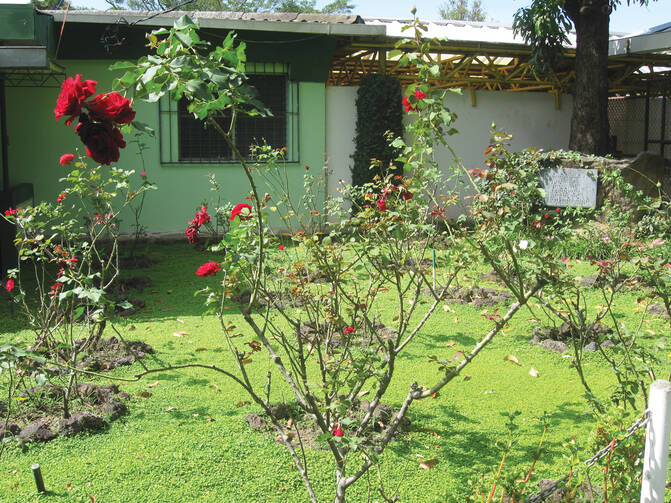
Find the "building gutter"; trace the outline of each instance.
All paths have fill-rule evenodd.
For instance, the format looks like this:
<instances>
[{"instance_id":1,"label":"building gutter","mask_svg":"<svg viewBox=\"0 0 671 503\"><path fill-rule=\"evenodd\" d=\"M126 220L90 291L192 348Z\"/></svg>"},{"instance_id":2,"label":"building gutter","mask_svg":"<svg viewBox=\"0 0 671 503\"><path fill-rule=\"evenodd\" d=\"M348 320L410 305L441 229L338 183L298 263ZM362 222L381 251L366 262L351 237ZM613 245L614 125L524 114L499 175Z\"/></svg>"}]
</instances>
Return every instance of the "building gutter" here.
<instances>
[{"instance_id":1,"label":"building gutter","mask_svg":"<svg viewBox=\"0 0 671 503\"><path fill-rule=\"evenodd\" d=\"M609 57L623 56L631 54L644 53L653 53L671 50L671 31L645 34L631 36L609 41Z\"/></svg>"}]
</instances>

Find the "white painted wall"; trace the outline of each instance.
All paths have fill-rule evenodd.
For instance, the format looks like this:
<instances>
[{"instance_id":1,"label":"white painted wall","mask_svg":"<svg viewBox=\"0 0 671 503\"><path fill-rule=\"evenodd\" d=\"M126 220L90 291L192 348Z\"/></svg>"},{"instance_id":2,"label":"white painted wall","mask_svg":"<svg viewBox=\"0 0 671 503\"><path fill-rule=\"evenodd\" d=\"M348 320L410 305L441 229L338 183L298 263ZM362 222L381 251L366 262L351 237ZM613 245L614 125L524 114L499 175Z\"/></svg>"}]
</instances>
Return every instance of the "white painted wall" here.
<instances>
[{"instance_id":1,"label":"white painted wall","mask_svg":"<svg viewBox=\"0 0 671 503\"><path fill-rule=\"evenodd\" d=\"M489 144L491 123L496 123L498 128L514 135L511 144L511 150L521 150L528 147L535 147L547 150L568 148L572 102L572 96L562 95L560 101L560 110L556 109L554 95L548 93L476 91L476 106L472 107L470 90L462 94L448 93L447 106L459 116L454 126L460 131L448 141L467 170L482 166L484 161L483 153ZM327 153L331 173L328 185L330 194L341 178L348 184L351 179L350 171L354 149L354 141L356 114L355 104L357 87L326 87ZM447 173L453 168L452 154L442 146L437 152L438 161L443 171ZM462 205L459 210L450 212L452 217L467 208Z\"/></svg>"}]
</instances>

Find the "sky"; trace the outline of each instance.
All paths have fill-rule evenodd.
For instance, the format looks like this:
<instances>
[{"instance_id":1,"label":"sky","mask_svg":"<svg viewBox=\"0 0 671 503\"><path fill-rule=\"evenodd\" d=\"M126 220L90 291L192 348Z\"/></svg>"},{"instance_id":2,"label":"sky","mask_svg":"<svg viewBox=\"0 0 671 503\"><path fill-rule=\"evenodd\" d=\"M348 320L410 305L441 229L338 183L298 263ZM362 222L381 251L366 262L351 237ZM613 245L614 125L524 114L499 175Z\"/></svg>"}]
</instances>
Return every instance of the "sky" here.
<instances>
[{"instance_id":1,"label":"sky","mask_svg":"<svg viewBox=\"0 0 671 503\"><path fill-rule=\"evenodd\" d=\"M627 6L626 0L624 0L611 16L611 32L634 33L671 21L671 1L663 0L651 1L649 6L643 7L637 5ZM411 9L416 5L418 16L423 19L434 20L439 18L439 9L444 0L349 0L355 7L353 12L364 17L409 18ZM505 25L511 25L514 12L518 9L529 5L532 0L482 0L482 6L489 21ZM108 6L104 0L71 0L74 5L105 10ZM323 6L329 0L317 0L317 7Z\"/></svg>"}]
</instances>

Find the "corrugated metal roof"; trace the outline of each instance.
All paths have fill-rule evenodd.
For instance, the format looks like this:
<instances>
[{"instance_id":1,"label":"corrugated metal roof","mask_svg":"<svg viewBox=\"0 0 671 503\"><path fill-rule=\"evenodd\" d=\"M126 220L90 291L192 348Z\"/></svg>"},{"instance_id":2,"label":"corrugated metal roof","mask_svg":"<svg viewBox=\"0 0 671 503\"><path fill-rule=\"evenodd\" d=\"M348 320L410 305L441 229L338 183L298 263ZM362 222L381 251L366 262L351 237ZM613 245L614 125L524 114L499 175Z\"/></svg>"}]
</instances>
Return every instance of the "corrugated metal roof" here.
<instances>
[{"instance_id":1,"label":"corrugated metal roof","mask_svg":"<svg viewBox=\"0 0 671 503\"><path fill-rule=\"evenodd\" d=\"M439 21L422 21L428 30L422 35L427 38L445 39L455 41L480 42L492 43L526 45L522 37L514 34L513 27L493 23L449 20ZM388 37L397 38L407 38L411 35L408 30L402 31L403 27L411 23L411 19L368 18L364 18L364 22L368 25L381 25L386 27L386 33ZM575 33L569 34L570 47L575 47Z\"/></svg>"},{"instance_id":2,"label":"corrugated metal roof","mask_svg":"<svg viewBox=\"0 0 671 503\"><path fill-rule=\"evenodd\" d=\"M330 35L359 36L371 35L375 36L384 35L384 26L367 26L359 15L339 14L268 13L266 12L250 13L220 11L173 11L169 12L114 10L70 10L67 14L67 23L111 24L120 21L145 26L171 26L175 20L184 15L188 15L199 22L202 27L206 28L305 33L315 33ZM65 18L65 10L47 10L42 11L53 16L55 21L60 22Z\"/></svg>"}]
</instances>

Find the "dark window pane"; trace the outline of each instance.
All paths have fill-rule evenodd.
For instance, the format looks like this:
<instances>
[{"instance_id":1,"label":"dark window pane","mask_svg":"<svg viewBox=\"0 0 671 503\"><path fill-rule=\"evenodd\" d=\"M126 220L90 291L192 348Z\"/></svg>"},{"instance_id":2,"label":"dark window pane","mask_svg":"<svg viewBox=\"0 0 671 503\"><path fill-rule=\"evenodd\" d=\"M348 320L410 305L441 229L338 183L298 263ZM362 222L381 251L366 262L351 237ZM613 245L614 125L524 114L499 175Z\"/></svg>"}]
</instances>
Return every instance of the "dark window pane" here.
<instances>
[{"instance_id":1,"label":"dark window pane","mask_svg":"<svg viewBox=\"0 0 671 503\"><path fill-rule=\"evenodd\" d=\"M250 75L250 82L259 92L259 100L273 112L273 118L251 117L241 113L237 119L234 134L234 142L244 157L248 157L250 144L260 143L264 140L273 147L280 148L287 145L287 75ZM186 103L183 99L178 105L179 129L179 161L194 162L225 161L233 159L232 153L225 141L213 127L203 127L202 122L194 118L186 109ZM230 124L230 116L225 116L219 122L226 131Z\"/></svg>"}]
</instances>

